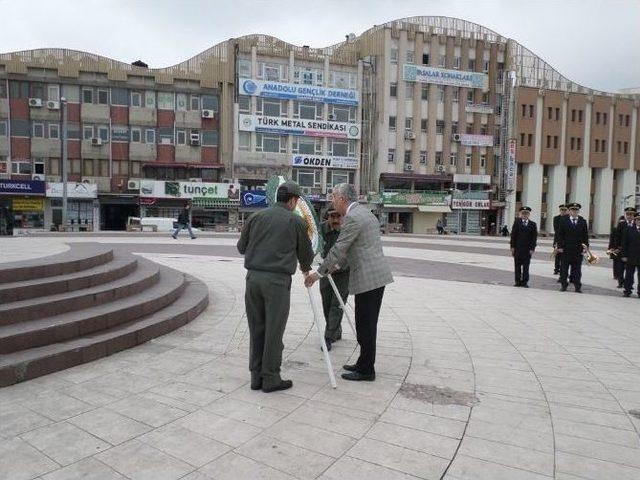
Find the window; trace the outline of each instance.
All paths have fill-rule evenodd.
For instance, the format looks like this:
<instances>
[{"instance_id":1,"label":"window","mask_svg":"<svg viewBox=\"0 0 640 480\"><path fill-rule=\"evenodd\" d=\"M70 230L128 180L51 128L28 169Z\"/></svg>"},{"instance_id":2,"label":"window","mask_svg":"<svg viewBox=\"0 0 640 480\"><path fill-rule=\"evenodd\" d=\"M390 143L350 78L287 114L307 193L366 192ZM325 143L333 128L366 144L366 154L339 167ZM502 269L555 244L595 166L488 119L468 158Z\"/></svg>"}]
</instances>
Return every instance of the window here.
<instances>
[{"instance_id":1,"label":"window","mask_svg":"<svg viewBox=\"0 0 640 480\"><path fill-rule=\"evenodd\" d=\"M59 124L50 123L48 126L48 131L50 140L51 139L59 139Z\"/></svg>"},{"instance_id":2,"label":"window","mask_svg":"<svg viewBox=\"0 0 640 480\"><path fill-rule=\"evenodd\" d=\"M261 113L266 116L281 116L281 109L282 103L280 100L276 100L257 98L257 109L258 113ZM283 116L287 115L286 114L286 109L284 109Z\"/></svg>"},{"instance_id":3,"label":"window","mask_svg":"<svg viewBox=\"0 0 640 480\"><path fill-rule=\"evenodd\" d=\"M196 95L191 95L190 98L190 109L193 110L200 110L200 97Z\"/></svg>"},{"instance_id":4,"label":"window","mask_svg":"<svg viewBox=\"0 0 640 480\"><path fill-rule=\"evenodd\" d=\"M140 92L131 92L131 106L134 107L141 107L142 105L142 97Z\"/></svg>"},{"instance_id":5,"label":"window","mask_svg":"<svg viewBox=\"0 0 640 480\"><path fill-rule=\"evenodd\" d=\"M553 109L552 107L548 107L548 119L551 120L552 118L553 113Z\"/></svg>"},{"instance_id":6,"label":"window","mask_svg":"<svg viewBox=\"0 0 640 480\"><path fill-rule=\"evenodd\" d=\"M413 84L409 82L405 82L405 99L413 99L413 94L414 88Z\"/></svg>"},{"instance_id":7,"label":"window","mask_svg":"<svg viewBox=\"0 0 640 480\"><path fill-rule=\"evenodd\" d=\"M486 169L486 155L482 154L481 156L480 154L480 168L484 169L485 167Z\"/></svg>"},{"instance_id":8,"label":"window","mask_svg":"<svg viewBox=\"0 0 640 480\"><path fill-rule=\"evenodd\" d=\"M178 130L176 133L176 141L177 145L186 145L186 131L184 130Z\"/></svg>"},{"instance_id":9,"label":"window","mask_svg":"<svg viewBox=\"0 0 640 480\"><path fill-rule=\"evenodd\" d=\"M556 149L558 148L558 136L554 136L553 139L553 148Z\"/></svg>"},{"instance_id":10,"label":"window","mask_svg":"<svg viewBox=\"0 0 640 480\"><path fill-rule=\"evenodd\" d=\"M83 175L86 176L94 176L94 161L91 159L86 159L84 160L83 161Z\"/></svg>"},{"instance_id":11,"label":"window","mask_svg":"<svg viewBox=\"0 0 640 480\"><path fill-rule=\"evenodd\" d=\"M436 134L442 134L444 133L445 123L443 120L437 120L436 123Z\"/></svg>"},{"instance_id":12,"label":"window","mask_svg":"<svg viewBox=\"0 0 640 480\"><path fill-rule=\"evenodd\" d=\"M155 144L156 142L155 129L146 129L145 132L145 143L150 144Z\"/></svg>"},{"instance_id":13,"label":"window","mask_svg":"<svg viewBox=\"0 0 640 480\"><path fill-rule=\"evenodd\" d=\"M548 135L546 137L546 148L551 148L551 137L552 136Z\"/></svg>"},{"instance_id":14,"label":"window","mask_svg":"<svg viewBox=\"0 0 640 480\"><path fill-rule=\"evenodd\" d=\"M83 126L83 139L86 140L90 140L92 137L93 139L93 133L94 131L93 126L88 125L84 125L86 126Z\"/></svg>"},{"instance_id":15,"label":"window","mask_svg":"<svg viewBox=\"0 0 640 480\"><path fill-rule=\"evenodd\" d=\"M396 97L397 95L397 83L390 83L390 96L392 97Z\"/></svg>"},{"instance_id":16,"label":"window","mask_svg":"<svg viewBox=\"0 0 640 480\"><path fill-rule=\"evenodd\" d=\"M474 127L473 123L468 123L466 124L465 133L468 134L473 134L474 132Z\"/></svg>"},{"instance_id":17,"label":"window","mask_svg":"<svg viewBox=\"0 0 640 480\"><path fill-rule=\"evenodd\" d=\"M395 149L389 149L388 152L388 163L394 163L395 161Z\"/></svg>"},{"instance_id":18,"label":"window","mask_svg":"<svg viewBox=\"0 0 640 480\"><path fill-rule=\"evenodd\" d=\"M465 157L465 165L467 168L471 167L472 154L468 153L467 153Z\"/></svg>"},{"instance_id":19,"label":"window","mask_svg":"<svg viewBox=\"0 0 640 480\"><path fill-rule=\"evenodd\" d=\"M476 64L475 59L468 58L468 69L472 71L475 71L475 68Z\"/></svg>"},{"instance_id":20,"label":"window","mask_svg":"<svg viewBox=\"0 0 640 480\"><path fill-rule=\"evenodd\" d=\"M89 104L93 103L93 90L89 88L83 88L82 93L83 103L85 103Z\"/></svg>"},{"instance_id":21,"label":"window","mask_svg":"<svg viewBox=\"0 0 640 480\"><path fill-rule=\"evenodd\" d=\"M353 183L354 173L352 172L329 170L327 178L327 186L332 187L341 183Z\"/></svg>"},{"instance_id":22,"label":"window","mask_svg":"<svg viewBox=\"0 0 640 480\"><path fill-rule=\"evenodd\" d=\"M527 143L530 148L532 145L533 136L532 134L528 134L528 139Z\"/></svg>"},{"instance_id":23,"label":"window","mask_svg":"<svg viewBox=\"0 0 640 480\"><path fill-rule=\"evenodd\" d=\"M318 138L299 136L293 137L293 153L298 153L307 155L320 154L322 151L322 140Z\"/></svg>"},{"instance_id":24,"label":"window","mask_svg":"<svg viewBox=\"0 0 640 480\"><path fill-rule=\"evenodd\" d=\"M422 64L424 65L428 65L429 63L429 54L427 53L423 53L422 58Z\"/></svg>"},{"instance_id":25,"label":"window","mask_svg":"<svg viewBox=\"0 0 640 480\"><path fill-rule=\"evenodd\" d=\"M461 64L461 58L459 57L454 57L453 66L453 68L458 69L460 68Z\"/></svg>"},{"instance_id":26,"label":"window","mask_svg":"<svg viewBox=\"0 0 640 480\"><path fill-rule=\"evenodd\" d=\"M630 121L630 115L625 115L625 126L628 127L629 127Z\"/></svg>"},{"instance_id":27,"label":"window","mask_svg":"<svg viewBox=\"0 0 640 480\"><path fill-rule=\"evenodd\" d=\"M330 139L329 144L329 151L331 155L336 156L348 156L350 157L355 156L355 140Z\"/></svg>"},{"instance_id":28,"label":"window","mask_svg":"<svg viewBox=\"0 0 640 480\"><path fill-rule=\"evenodd\" d=\"M319 169L317 172L313 170L308 170L296 169L293 174L297 176L297 181L300 186L313 188L320 183L320 174L322 173Z\"/></svg>"},{"instance_id":29,"label":"window","mask_svg":"<svg viewBox=\"0 0 640 480\"><path fill-rule=\"evenodd\" d=\"M313 120L321 118L322 112L322 105L311 102L303 102L296 101L294 104L294 117ZM341 121L348 121L348 117L346 120L338 120ZM335 108L333 114L335 117ZM347 118L348 116L348 110L347 112Z\"/></svg>"},{"instance_id":30,"label":"window","mask_svg":"<svg viewBox=\"0 0 640 480\"><path fill-rule=\"evenodd\" d=\"M405 130L412 130L413 126L413 118L411 117L406 117L405 120Z\"/></svg>"},{"instance_id":31,"label":"window","mask_svg":"<svg viewBox=\"0 0 640 480\"><path fill-rule=\"evenodd\" d=\"M438 66L441 67L445 67L446 65L446 56L444 55L439 55Z\"/></svg>"},{"instance_id":32,"label":"window","mask_svg":"<svg viewBox=\"0 0 640 480\"><path fill-rule=\"evenodd\" d=\"M286 144L287 136L260 134L256 134L256 151L266 152L281 153L286 153Z\"/></svg>"},{"instance_id":33,"label":"window","mask_svg":"<svg viewBox=\"0 0 640 480\"><path fill-rule=\"evenodd\" d=\"M490 66L490 62L487 60L486 59L483 63L483 72L488 73L489 71Z\"/></svg>"},{"instance_id":34,"label":"window","mask_svg":"<svg viewBox=\"0 0 640 480\"><path fill-rule=\"evenodd\" d=\"M145 91L144 96L144 107L147 108L156 108L156 92L154 91Z\"/></svg>"},{"instance_id":35,"label":"window","mask_svg":"<svg viewBox=\"0 0 640 480\"><path fill-rule=\"evenodd\" d=\"M596 124L599 124L600 123L600 119L601 115L600 112L596 112Z\"/></svg>"},{"instance_id":36,"label":"window","mask_svg":"<svg viewBox=\"0 0 640 480\"><path fill-rule=\"evenodd\" d=\"M601 142L602 152L606 152L607 151L606 140L602 139L604 140L601 140Z\"/></svg>"},{"instance_id":37,"label":"window","mask_svg":"<svg viewBox=\"0 0 640 480\"><path fill-rule=\"evenodd\" d=\"M468 90L467 93L467 99L466 101L467 105L473 104L474 102L474 91L472 90Z\"/></svg>"},{"instance_id":38,"label":"window","mask_svg":"<svg viewBox=\"0 0 640 480\"><path fill-rule=\"evenodd\" d=\"M485 124L481 124L480 130L480 134L483 135L487 135L487 125Z\"/></svg>"},{"instance_id":39,"label":"window","mask_svg":"<svg viewBox=\"0 0 640 480\"><path fill-rule=\"evenodd\" d=\"M7 122L5 121L0 121L0 137L5 136L7 136Z\"/></svg>"},{"instance_id":40,"label":"window","mask_svg":"<svg viewBox=\"0 0 640 480\"><path fill-rule=\"evenodd\" d=\"M412 163L411 158L411 150L405 150L404 155L404 163L406 164L410 164Z\"/></svg>"},{"instance_id":41,"label":"window","mask_svg":"<svg viewBox=\"0 0 640 480\"><path fill-rule=\"evenodd\" d=\"M452 87L452 101L454 102L458 102L459 100L459 87Z\"/></svg>"},{"instance_id":42,"label":"window","mask_svg":"<svg viewBox=\"0 0 640 480\"><path fill-rule=\"evenodd\" d=\"M421 150L419 154L419 163L425 165L427 164L427 151L423 150Z\"/></svg>"},{"instance_id":43,"label":"window","mask_svg":"<svg viewBox=\"0 0 640 480\"><path fill-rule=\"evenodd\" d=\"M285 76L282 75L284 69L282 65L274 64L260 63L259 66L260 72L258 76L263 78L269 81L278 81Z\"/></svg>"},{"instance_id":44,"label":"window","mask_svg":"<svg viewBox=\"0 0 640 480\"><path fill-rule=\"evenodd\" d=\"M394 116L390 116L389 119L389 130L391 131L395 131L396 129L396 117Z\"/></svg>"},{"instance_id":45,"label":"window","mask_svg":"<svg viewBox=\"0 0 640 480\"><path fill-rule=\"evenodd\" d=\"M48 96L47 94L47 99L50 101L59 101L60 97L60 89L59 85L48 85L47 90Z\"/></svg>"},{"instance_id":46,"label":"window","mask_svg":"<svg viewBox=\"0 0 640 480\"><path fill-rule=\"evenodd\" d=\"M571 137L570 140L570 149L573 150L575 149L575 137Z\"/></svg>"},{"instance_id":47,"label":"window","mask_svg":"<svg viewBox=\"0 0 640 480\"><path fill-rule=\"evenodd\" d=\"M583 110L578 110L578 122L581 123L583 122Z\"/></svg>"},{"instance_id":48,"label":"window","mask_svg":"<svg viewBox=\"0 0 640 480\"><path fill-rule=\"evenodd\" d=\"M628 154L628 143L626 140L623 145L624 146L623 151L624 154Z\"/></svg>"},{"instance_id":49,"label":"window","mask_svg":"<svg viewBox=\"0 0 640 480\"><path fill-rule=\"evenodd\" d=\"M11 174L17 174L28 175L32 174L32 166L30 162L26 162L12 161L11 164Z\"/></svg>"},{"instance_id":50,"label":"window","mask_svg":"<svg viewBox=\"0 0 640 480\"><path fill-rule=\"evenodd\" d=\"M574 109L572 109L571 114L571 121L574 122L576 121L576 110Z\"/></svg>"},{"instance_id":51,"label":"window","mask_svg":"<svg viewBox=\"0 0 640 480\"><path fill-rule=\"evenodd\" d=\"M237 63L238 67L238 73L240 77L251 77L251 61L248 59L238 59Z\"/></svg>"},{"instance_id":52,"label":"window","mask_svg":"<svg viewBox=\"0 0 640 480\"><path fill-rule=\"evenodd\" d=\"M32 136L35 138L44 138L44 125L41 123L34 123L32 127Z\"/></svg>"},{"instance_id":53,"label":"window","mask_svg":"<svg viewBox=\"0 0 640 480\"><path fill-rule=\"evenodd\" d=\"M529 117L532 118L533 118L534 114L534 107L533 105L529 105Z\"/></svg>"},{"instance_id":54,"label":"window","mask_svg":"<svg viewBox=\"0 0 640 480\"><path fill-rule=\"evenodd\" d=\"M406 62L410 64L413 64L415 61L415 55L414 51L410 50L407 50L406 53Z\"/></svg>"},{"instance_id":55,"label":"window","mask_svg":"<svg viewBox=\"0 0 640 480\"><path fill-rule=\"evenodd\" d=\"M489 94L490 93L486 92L482 94L482 104L487 105L489 105Z\"/></svg>"},{"instance_id":56,"label":"window","mask_svg":"<svg viewBox=\"0 0 640 480\"><path fill-rule=\"evenodd\" d=\"M608 118L608 114L606 113L604 113L602 114L603 118L603 124L606 125L607 125Z\"/></svg>"},{"instance_id":57,"label":"window","mask_svg":"<svg viewBox=\"0 0 640 480\"><path fill-rule=\"evenodd\" d=\"M622 151L622 143L621 141L617 141L617 153L619 153L619 155Z\"/></svg>"},{"instance_id":58,"label":"window","mask_svg":"<svg viewBox=\"0 0 640 480\"><path fill-rule=\"evenodd\" d=\"M98 104L105 105L109 104L109 94L108 90L102 89L98 89L97 96L98 100Z\"/></svg>"},{"instance_id":59,"label":"window","mask_svg":"<svg viewBox=\"0 0 640 480\"><path fill-rule=\"evenodd\" d=\"M436 151L435 154L435 165L442 165L442 151Z\"/></svg>"},{"instance_id":60,"label":"window","mask_svg":"<svg viewBox=\"0 0 640 480\"><path fill-rule=\"evenodd\" d=\"M105 126L99 126L98 129L98 136L103 142L107 142L109 139L109 128Z\"/></svg>"},{"instance_id":61,"label":"window","mask_svg":"<svg viewBox=\"0 0 640 480\"><path fill-rule=\"evenodd\" d=\"M439 103L443 103L444 101L445 94L445 90L444 86L440 85L438 85L438 93Z\"/></svg>"},{"instance_id":62,"label":"window","mask_svg":"<svg viewBox=\"0 0 640 480\"><path fill-rule=\"evenodd\" d=\"M250 151L251 143L251 136L250 132L239 132L239 145L238 147L240 151Z\"/></svg>"},{"instance_id":63,"label":"window","mask_svg":"<svg viewBox=\"0 0 640 480\"><path fill-rule=\"evenodd\" d=\"M244 113L250 113L251 109L251 97L243 95L240 95L238 98L239 112Z\"/></svg>"},{"instance_id":64,"label":"window","mask_svg":"<svg viewBox=\"0 0 640 480\"><path fill-rule=\"evenodd\" d=\"M137 127L132 127L131 130L131 142L134 143L140 143L141 141L141 129Z\"/></svg>"},{"instance_id":65,"label":"window","mask_svg":"<svg viewBox=\"0 0 640 480\"><path fill-rule=\"evenodd\" d=\"M555 110L555 120L558 121L560 120L560 108L556 107Z\"/></svg>"},{"instance_id":66,"label":"window","mask_svg":"<svg viewBox=\"0 0 640 480\"><path fill-rule=\"evenodd\" d=\"M44 175L45 173L45 159L41 158L34 158L33 161L33 173L36 174L40 174Z\"/></svg>"},{"instance_id":67,"label":"window","mask_svg":"<svg viewBox=\"0 0 640 480\"><path fill-rule=\"evenodd\" d=\"M577 150L581 150L582 142L581 138L579 137L578 136L576 140L577 144L576 142L577 147L576 148Z\"/></svg>"},{"instance_id":68,"label":"window","mask_svg":"<svg viewBox=\"0 0 640 480\"><path fill-rule=\"evenodd\" d=\"M449 158L449 165L451 166L455 166L457 162L457 156L455 152L451 152Z\"/></svg>"},{"instance_id":69,"label":"window","mask_svg":"<svg viewBox=\"0 0 640 480\"><path fill-rule=\"evenodd\" d=\"M393 65L394 64L398 62L398 49L396 48L391 48L390 53L390 61Z\"/></svg>"},{"instance_id":70,"label":"window","mask_svg":"<svg viewBox=\"0 0 640 480\"><path fill-rule=\"evenodd\" d=\"M618 116L619 120L619 125L622 126L623 126L624 115L623 114L619 114Z\"/></svg>"},{"instance_id":71,"label":"window","mask_svg":"<svg viewBox=\"0 0 640 480\"><path fill-rule=\"evenodd\" d=\"M47 163L48 163L47 168L47 172L51 175L59 175L60 173L60 162L58 158L48 158Z\"/></svg>"},{"instance_id":72,"label":"window","mask_svg":"<svg viewBox=\"0 0 640 480\"><path fill-rule=\"evenodd\" d=\"M421 99L424 100L428 100L429 89L429 85L427 84L422 84L421 87Z\"/></svg>"},{"instance_id":73,"label":"window","mask_svg":"<svg viewBox=\"0 0 640 480\"><path fill-rule=\"evenodd\" d=\"M599 152L599 147L600 143L599 139L595 139L594 144L595 142L595 152Z\"/></svg>"},{"instance_id":74,"label":"window","mask_svg":"<svg viewBox=\"0 0 640 480\"><path fill-rule=\"evenodd\" d=\"M522 117L525 117L526 115L526 104L523 104L521 105L522 109Z\"/></svg>"},{"instance_id":75,"label":"window","mask_svg":"<svg viewBox=\"0 0 640 480\"><path fill-rule=\"evenodd\" d=\"M423 132L427 132L428 127L428 123L427 119L421 119L421 131Z\"/></svg>"},{"instance_id":76,"label":"window","mask_svg":"<svg viewBox=\"0 0 640 480\"><path fill-rule=\"evenodd\" d=\"M452 122L451 127L451 133L454 134L458 133L458 122Z\"/></svg>"}]
</instances>

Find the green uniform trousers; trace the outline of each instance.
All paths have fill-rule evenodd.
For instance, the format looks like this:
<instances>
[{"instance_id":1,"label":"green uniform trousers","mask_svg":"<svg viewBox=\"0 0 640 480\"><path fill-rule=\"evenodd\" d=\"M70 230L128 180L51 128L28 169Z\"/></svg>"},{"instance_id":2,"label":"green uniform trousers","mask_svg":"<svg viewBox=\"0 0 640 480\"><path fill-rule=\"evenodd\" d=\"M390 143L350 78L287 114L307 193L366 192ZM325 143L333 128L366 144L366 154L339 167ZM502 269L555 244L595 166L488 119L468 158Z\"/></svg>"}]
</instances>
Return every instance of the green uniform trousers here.
<instances>
[{"instance_id":1,"label":"green uniform trousers","mask_svg":"<svg viewBox=\"0 0 640 480\"><path fill-rule=\"evenodd\" d=\"M325 277L320 279L320 289L322 300L323 310L326 323L324 338L334 341L341 339L342 333L341 322L343 314L340 304L329 282L328 278ZM331 274L344 303L346 303L349 289L349 271Z\"/></svg>"},{"instance_id":2,"label":"green uniform trousers","mask_svg":"<svg viewBox=\"0 0 640 480\"><path fill-rule=\"evenodd\" d=\"M246 277L245 305L250 335L250 344L249 367L253 379L262 378L262 387L268 387L281 383L280 370L284 345L282 340L289 313L290 301L291 275L288 274L249 270Z\"/></svg>"}]
</instances>

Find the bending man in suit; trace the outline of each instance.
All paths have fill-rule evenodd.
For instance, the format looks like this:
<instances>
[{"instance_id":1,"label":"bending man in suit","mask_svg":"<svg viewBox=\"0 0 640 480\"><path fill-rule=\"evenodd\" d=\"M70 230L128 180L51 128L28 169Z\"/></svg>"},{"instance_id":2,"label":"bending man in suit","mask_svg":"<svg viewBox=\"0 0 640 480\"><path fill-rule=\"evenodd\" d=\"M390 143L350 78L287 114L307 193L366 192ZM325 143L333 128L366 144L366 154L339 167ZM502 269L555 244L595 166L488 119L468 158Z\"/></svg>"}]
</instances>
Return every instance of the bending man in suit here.
<instances>
[{"instance_id":1,"label":"bending man in suit","mask_svg":"<svg viewBox=\"0 0 640 480\"><path fill-rule=\"evenodd\" d=\"M350 268L349 293L355 295L355 317L357 340L360 346L360 356L354 365L344 365L344 369L350 372L342 374L343 379L355 381L375 381L375 363L377 328L378 318L384 292L385 286L393 282L391 270L383 254L379 221L370 211L357 203L357 192L352 184L338 184L333 189L333 201L335 209L343 216L344 220L338 239L326 256L318 271L308 275L305 280L305 285L310 288L316 280L348 263Z\"/></svg>"},{"instance_id":2,"label":"bending man in suit","mask_svg":"<svg viewBox=\"0 0 640 480\"><path fill-rule=\"evenodd\" d=\"M582 293L581 288L581 266L583 259L584 248L589 246L588 229L587 222L583 217L579 216L579 212L581 205L577 203L570 203L568 206L570 214L561 222L557 237L557 244L558 252L562 254L561 272L560 275L561 291L567 291L568 281L574 284L576 293ZM569 267L572 271L569 277Z\"/></svg>"},{"instance_id":3,"label":"bending man in suit","mask_svg":"<svg viewBox=\"0 0 640 480\"><path fill-rule=\"evenodd\" d=\"M511 253L514 258L515 272L515 285L513 286L528 288L530 261L537 244L537 224L529 219L531 208L524 205L520 210L520 218L515 221L512 228L510 245L511 249Z\"/></svg>"},{"instance_id":4,"label":"bending man in suit","mask_svg":"<svg viewBox=\"0 0 640 480\"><path fill-rule=\"evenodd\" d=\"M624 297L629 297L632 293L636 271L638 272L638 295L640 298L640 215L635 215L635 225L626 229L622 242L622 261L625 262L624 287Z\"/></svg>"}]
</instances>

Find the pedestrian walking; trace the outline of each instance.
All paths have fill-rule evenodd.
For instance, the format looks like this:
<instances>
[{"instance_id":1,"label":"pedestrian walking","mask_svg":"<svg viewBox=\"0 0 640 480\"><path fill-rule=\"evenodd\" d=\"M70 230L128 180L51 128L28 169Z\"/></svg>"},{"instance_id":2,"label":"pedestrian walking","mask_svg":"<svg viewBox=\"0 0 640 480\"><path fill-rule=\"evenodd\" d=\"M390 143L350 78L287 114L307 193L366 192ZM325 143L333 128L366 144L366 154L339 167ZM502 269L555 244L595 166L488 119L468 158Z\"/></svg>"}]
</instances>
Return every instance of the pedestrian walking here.
<instances>
[{"instance_id":1,"label":"pedestrian walking","mask_svg":"<svg viewBox=\"0 0 640 480\"><path fill-rule=\"evenodd\" d=\"M442 235L444 230L444 227L443 222L441 218L438 218L436 226L438 234Z\"/></svg>"},{"instance_id":2,"label":"pedestrian walking","mask_svg":"<svg viewBox=\"0 0 640 480\"><path fill-rule=\"evenodd\" d=\"M245 296L245 305L250 337L249 369L251 373L251 389L269 392L291 388L292 380L283 380L280 375L283 346L282 340L289 313L290 305L291 276L295 273L298 262L303 273L310 271L314 255L304 220L293 212L301 193L299 184L288 180L277 189L275 204L252 215L245 224L237 245L238 252L244 255L244 265L247 270Z\"/></svg>"},{"instance_id":3,"label":"pedestrian walking","mask_svg":"<svg viewBox=\"0 0 640 480\"><path fill-rule=\"evenodd\" d=\"M529 219L531 211L531 207L523 206L520 210L520 218L515 221L512 228L510 241L511 253L514 259L515 273L515 287L529 288L528 284L529 278L529 269L531 258L537 245L537 224Z\"/></svg>"},{"instance_id":4,"label":"pedestrian walking","mask_svg":"<svg viewBox=\"0 0 640 480\"><path fill-rule=\"evenodd\" d=\"M192 240L196 238L192 230L191 223L190 212L191 206L188 202L180 213L178 217L177 227L176 228L172 235L173 238L177 240L177 236L182 229L187 229Z\"/></svg>"}]
</instances>

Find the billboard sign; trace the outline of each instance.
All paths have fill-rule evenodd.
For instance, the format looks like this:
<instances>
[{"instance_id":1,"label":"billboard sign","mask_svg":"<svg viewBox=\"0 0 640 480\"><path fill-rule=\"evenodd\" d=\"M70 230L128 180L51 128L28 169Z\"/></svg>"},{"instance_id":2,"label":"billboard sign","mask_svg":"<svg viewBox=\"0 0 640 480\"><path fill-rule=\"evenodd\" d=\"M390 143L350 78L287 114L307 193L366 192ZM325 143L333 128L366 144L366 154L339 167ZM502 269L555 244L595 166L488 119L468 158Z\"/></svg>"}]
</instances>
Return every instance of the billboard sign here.
<instances>
[{"instance_id":1,"label":"billboard sign","mask_svg":"<svg viewBox=\"0 0 640 480\"><path fill-rule=\"evenodd\" d=\"M360 125L350 123L319 120L300 119L242 114L239 117L239 130L244 131L261 133L288 134L304 136L329 137L335 138L360 139Z\"/></svg>"},{"instance_id":2,"label":"billboard sign","mask_svg":"<svg viewBox=\"0 0 640 480\"><path fill-rule=\"evenodd\" d=\"M455 70L410 64L405 64L403 70L403 80L409 81L442 85L449 85L466 88L479 88L484 90L488 90L488 74L468 71Z\"/></svg>"},{"instance_id":3,"label":"billboard sign","mask_svg":"<svg viewBox=\"0 0 640 480\"><path fill-rule=\"evenodd\" d=\"M352 169L356 169L358 165L358 159L354 157L340 157L328 156L314 155L294 154L292 157L292 166L297 167L324 168L323 167L331 168Z\"/></svg>"},{"instance_id":4,"label":"billboard sign","mask_svg":"<svg viewBox=\"0 0 640 480\"><path fill-rule=\"evenodd\" d=\"M283 99L303 100L353 106L358 106L358 93L356 90L333 88L311 85L257 80L245 78L239 78L239 94L244 95Z\"/></svg>"}]
</instances>

